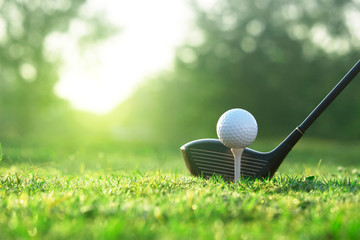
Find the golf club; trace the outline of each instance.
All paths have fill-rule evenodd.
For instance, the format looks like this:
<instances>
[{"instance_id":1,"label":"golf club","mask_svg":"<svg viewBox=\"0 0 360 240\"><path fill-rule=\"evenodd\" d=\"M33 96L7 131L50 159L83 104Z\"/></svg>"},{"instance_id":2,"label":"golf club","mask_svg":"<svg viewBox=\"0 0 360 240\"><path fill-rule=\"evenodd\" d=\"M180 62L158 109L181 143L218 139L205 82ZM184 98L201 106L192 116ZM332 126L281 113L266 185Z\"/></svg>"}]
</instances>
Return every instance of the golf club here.
<instances>
[{"instance_id":1,"label":"golf club","mask_svg":"<svg viewBox=\"0 0 360 240\"><path fill-rule=\"evenodd\" d=\"M269 152L259 152L249 148L245 148L241 157L241 177L267 179L271 179L287 155L305 132L312 124L332 102L347 85L353 80L360 70L360 59L345 76L340 81L320 103L309 115L306 119L289 134L284 141L279 144L276 148ZM234 181L234 158L231 149L222 144L220 140L216 139L200 139L185 144L180 149L189 172L193 175L205 178L209 178L215 175L219 175L228 181Z\"/></svg>"}]
</instances>

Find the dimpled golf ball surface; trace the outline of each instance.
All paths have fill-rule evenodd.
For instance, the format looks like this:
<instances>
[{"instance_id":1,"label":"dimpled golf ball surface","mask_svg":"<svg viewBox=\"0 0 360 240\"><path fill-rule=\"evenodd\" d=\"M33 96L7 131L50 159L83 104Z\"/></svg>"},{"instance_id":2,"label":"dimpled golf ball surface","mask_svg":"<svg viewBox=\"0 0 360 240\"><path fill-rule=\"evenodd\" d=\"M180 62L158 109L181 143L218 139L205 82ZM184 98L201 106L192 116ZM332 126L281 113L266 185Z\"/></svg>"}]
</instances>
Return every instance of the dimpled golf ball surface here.
<instances>
[{"instance_id":1,"label":"dimpled golf ball surface","mask_svg":"<svg viewBox=\"0 0 360 240\"><path fill-rule=\"evenodd\" d=\"M256 138L258 129L256 121L252 114L245 110L236 108L237 109L232 109L226 112L222 115L218 121L217 126L217 133L218 137L222 143L226 146L230 148L244 148L250 145Z\"/></svg>"}]
</instances>

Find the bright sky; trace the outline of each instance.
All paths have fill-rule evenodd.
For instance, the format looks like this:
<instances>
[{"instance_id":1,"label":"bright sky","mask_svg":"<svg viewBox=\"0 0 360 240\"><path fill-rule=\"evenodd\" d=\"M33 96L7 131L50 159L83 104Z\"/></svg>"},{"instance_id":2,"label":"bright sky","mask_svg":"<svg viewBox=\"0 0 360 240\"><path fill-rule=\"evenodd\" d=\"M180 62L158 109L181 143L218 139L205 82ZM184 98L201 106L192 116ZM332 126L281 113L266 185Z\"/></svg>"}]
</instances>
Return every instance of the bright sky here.
<instances>
[{"instance_id":1,"label":"bright sky","mask_svg":"<svg viewBox=\"0 0 360 240\"><path fill-rule=\"evenodd\" d=\"M101 45L79 54L76 44L76 39L86 29L81 22L74 22L70 28L70 34L66 36L54 34L48 41L49 49L61 51L61 54L65 60L65 64L61 71L61 78L55 89L58 95L69 100L75 108L98 113L105 113L110 111L128 96L141 80L163 69L171 69L174 52L174 48L184 42L192 16L189 8L184 0L133 0L129 1L123 0L90 0L88 6L83 10L88 12L103 9L110 21L121 27L122 31L118 36L112 38Z\"/></svg>"},{"instance_id":2,"label":"bright sky","mask_svg":"<svg viewBox=\"0 0 360 240\"><path fill-rule=\"evenodd\" d=\"M186 40L193 41L197 39L193 34L196 30L191 24L193 15L185 0L89 0L83 12L87 14L98 11L103 10L110 21L121 28L122 32L117 36L110 39L100 46L92 47L86 51L80 52L77 46L77 39L87 32L83 22L74 21L71 25L69 34L63 34L55 33L48 38L46 43L50 59L53 52L61 54L65 63L61 71L61 78L57 85L55 90L58 95L69 100L75 108L98 113L105 113L110 111L129 96L137 85L146 78L162 70L171 68L174 55L174 48L180 45ZM329 39L321 28L313 33L314 41L330 51L328 42L323 40ZM354 25L360 14L349 9L347 19L349 25L358 35L359 24ZM203 9L212 9L217 0L196 0ZM336 51L337 46L343 46L340 50L347 47L339 41L332 44Z\"/></svg>"}]
</instances>

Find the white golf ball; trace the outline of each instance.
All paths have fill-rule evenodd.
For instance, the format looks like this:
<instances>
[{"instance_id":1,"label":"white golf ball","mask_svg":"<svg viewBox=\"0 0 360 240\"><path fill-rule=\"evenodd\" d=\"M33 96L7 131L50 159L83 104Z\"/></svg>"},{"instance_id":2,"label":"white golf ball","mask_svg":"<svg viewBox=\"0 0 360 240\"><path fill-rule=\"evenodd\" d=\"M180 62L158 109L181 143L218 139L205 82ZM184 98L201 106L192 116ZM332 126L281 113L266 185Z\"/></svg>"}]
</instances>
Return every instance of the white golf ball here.
<instances>
[{"instance_id":1,"label":"white golf ball","mask_svg":"<svg viewBox=\"0 0 360 240\"><path fill-rule=\"evenodd\" d=\"M217 123L217 133L218 137L222 143L226 146L230 148L244 148L250 145L255 139L257 135L258 128L257 123L255 119L252 114L247 111L242 109L237 108L229 110L222 115L219 119Z\"/></svg>"}]
</instances>

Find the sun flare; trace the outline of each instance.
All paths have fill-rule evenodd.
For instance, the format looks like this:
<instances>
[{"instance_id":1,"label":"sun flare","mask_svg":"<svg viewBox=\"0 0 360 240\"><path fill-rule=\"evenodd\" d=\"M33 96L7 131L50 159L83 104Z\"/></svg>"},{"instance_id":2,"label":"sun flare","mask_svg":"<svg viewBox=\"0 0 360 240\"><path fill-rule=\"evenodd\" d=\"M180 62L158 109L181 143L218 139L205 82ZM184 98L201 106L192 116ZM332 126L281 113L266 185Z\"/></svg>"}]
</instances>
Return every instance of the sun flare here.
<instances>
[{"instance_id":1,"label":"sun flare","mask_svg":"<svg viewBox=\"0 0 360 240\"><path fill-rule=\"evenodd\" d=\"M121 33L110 39L100 46L96 46L85 53L80 54L76 44L77 37L82 31L81 23L75 21L71 24L69 33L65 36L49 36L48 49L61 51L65 63L60 72L61 77L55 90L58 95L69 100L75 108L98 113L105 113L110 111L130 95L133 90L141 80L160 70L170 68L174 54L174 48L182 43L190 21L191 15L187 5L181 0L174 1L156 0L150 2L138 0L132 1L118 1L114 0L98 1L92 0L85 7L93 11L103 9L108 19L122 29Z\"/></svg>"}]
</instances>

